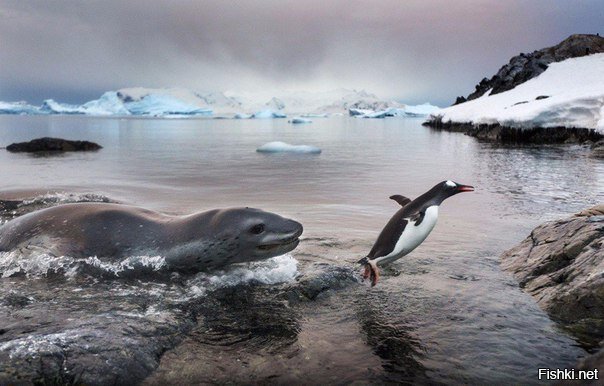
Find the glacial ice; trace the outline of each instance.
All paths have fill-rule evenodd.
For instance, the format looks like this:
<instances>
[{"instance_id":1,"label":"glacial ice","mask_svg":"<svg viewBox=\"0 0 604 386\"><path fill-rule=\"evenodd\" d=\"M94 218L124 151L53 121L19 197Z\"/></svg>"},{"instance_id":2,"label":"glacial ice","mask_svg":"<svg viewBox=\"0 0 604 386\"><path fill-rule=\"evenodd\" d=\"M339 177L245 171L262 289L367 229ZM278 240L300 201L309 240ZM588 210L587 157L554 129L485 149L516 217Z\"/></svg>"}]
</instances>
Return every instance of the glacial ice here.
<instances>
[{"instance_id":1,"label":"glacial ice","mask_svg":"<svg viewBox=\"0 0 604 386\"><path fill-rule=\"evenodd\" d=\"M285 114L279 112L275 112L271 110L268 109L266 110L259 111L254 114L253 113L253 118L259 119L280 118L286 118Z\"/></svg>"},{"instance_id":2,"label":"glacial ice","mask_svg":"<svg viewBox=\"0 0 604 386\"><path fill-rule=\"evenodd\" d=\"M170 95L154 94L150 94L143 97L139 100L124 103L130 114L137 115L161 116L170 115L212 115L212 110L208 108L202 108L182 101Z\"/></svg>"}]
</instances>

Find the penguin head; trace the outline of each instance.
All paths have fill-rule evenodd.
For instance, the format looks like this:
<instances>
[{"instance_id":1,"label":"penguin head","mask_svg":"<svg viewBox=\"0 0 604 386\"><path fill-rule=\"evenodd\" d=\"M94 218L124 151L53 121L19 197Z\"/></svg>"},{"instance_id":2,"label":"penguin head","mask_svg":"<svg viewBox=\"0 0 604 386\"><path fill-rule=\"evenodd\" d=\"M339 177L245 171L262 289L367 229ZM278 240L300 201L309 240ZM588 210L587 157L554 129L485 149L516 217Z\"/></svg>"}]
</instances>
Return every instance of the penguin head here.
<instances>
[{"instance_id":1,"label":"penguin head","mask_svg":"<svg viewBox=\"0 0 604 386\"><path fill-rule=\"evenodd\" d=\"M450 180L446 180L436 185L433 189L438 197L440 198L440 202L447 198L462 192L470 192L474 191L474 186L460 184Z\"/></svg>"}]
</instances>

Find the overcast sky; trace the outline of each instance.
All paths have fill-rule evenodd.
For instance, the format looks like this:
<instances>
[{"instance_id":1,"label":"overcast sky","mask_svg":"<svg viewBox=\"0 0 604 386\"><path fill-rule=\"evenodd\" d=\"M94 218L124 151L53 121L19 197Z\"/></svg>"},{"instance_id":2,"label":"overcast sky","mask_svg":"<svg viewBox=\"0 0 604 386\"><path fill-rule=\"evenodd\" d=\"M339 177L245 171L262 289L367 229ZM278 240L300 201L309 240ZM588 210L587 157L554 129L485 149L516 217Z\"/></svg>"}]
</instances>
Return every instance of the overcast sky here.
<instances>
[{"instance_id":1,"label":"overcast sky","mask_svg":"<svg viewBox=\"0 0 604 386\"><path fill-rule=\"evenodd\" d=\"M442 105L450 104L457 95L467 95L479 80L494 73L514 55L553 45L574 33L604 33L604 4L602 0L362 0L306 0L208 1L196 0L0 0L0 100L27 100L35 104L47 98L74 103L95 99L104 91L133 86L156 87L183 87L201 91L226 90L259 91L266 95L275 90L325 90L341 87L367 90L385 98L393 98L409 103L429 101Z\"/></svg>"}]
</instances>

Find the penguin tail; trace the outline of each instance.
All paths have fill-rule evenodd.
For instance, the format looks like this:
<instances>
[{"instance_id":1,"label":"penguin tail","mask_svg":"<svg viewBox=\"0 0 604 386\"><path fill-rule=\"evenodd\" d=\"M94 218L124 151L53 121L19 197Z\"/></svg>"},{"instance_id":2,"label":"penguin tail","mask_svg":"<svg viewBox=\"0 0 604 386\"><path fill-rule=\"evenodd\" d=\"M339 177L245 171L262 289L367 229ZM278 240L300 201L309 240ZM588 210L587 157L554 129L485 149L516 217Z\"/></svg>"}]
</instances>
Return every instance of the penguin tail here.
<instances>
[{"instance_id":1,"label":"penguin tail","mask_svg":"<svg viewBox=\"0 0 604 386\"><path fill-rule=\"evenodd\" d=\"M373 288L376 285L380 277L379 270L375 261L368 258L369 257L365 257L357 262L364 266L364 270L362 276L364 281L365 280L369 279Z\"/></svg>"}]
</instances>

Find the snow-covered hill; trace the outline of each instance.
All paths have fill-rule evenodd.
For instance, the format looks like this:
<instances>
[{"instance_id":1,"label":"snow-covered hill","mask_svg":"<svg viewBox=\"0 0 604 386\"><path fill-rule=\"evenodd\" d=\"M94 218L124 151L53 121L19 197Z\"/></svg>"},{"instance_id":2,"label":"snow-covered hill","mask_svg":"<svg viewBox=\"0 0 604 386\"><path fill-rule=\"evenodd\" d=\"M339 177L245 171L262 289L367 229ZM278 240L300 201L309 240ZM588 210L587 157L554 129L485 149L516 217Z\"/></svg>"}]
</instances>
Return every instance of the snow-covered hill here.
<instances>
[{"instance_id":1,"label":"snow-covered hill","mask_svg":"<svg viewBox=\"0 0 604 386\"><path fill-rule=\"evenodd\" d=\"M29 105L25 102L8 103L0 102L0 113L11 114L80 114L100 116L114 115L121 116L129 115L146 116L207 116L211 115L244 118L252 117L259 118L278 118L295 114L302 115L323 116L336 113L348 114L349 110L358 110L373 114L377 117L392 116L411 116L413 111L425 111L424 107L407 106L394 101L384 100L369 92L344 89L339 89L321 93L301 92L283 92L271 98L263 100L254 94L241 94L230 92L215 92L201 93L179 88L163 89L137 88L126 88L115 91L108 91L99 98L80 105L65 104L49 99L38 107ZM411 114L402 114L403 110Z\"/></svg>"},{"instance_id":2,"label":"snow-covered hill","mask_svg":"<svg viewBox=\"0 0 604 386\"><path fill-rule=\"evenodd\" d=\"M510 90L494 95L489 92L479 98L439 110L431 115L432 121L475 125L482 124L498 124L502 126L517 128L554 127L581 128L594 129L604 135L604 54L594 54L553 63L540 75L521 84Z\"/></svg>"}]
</instances>

